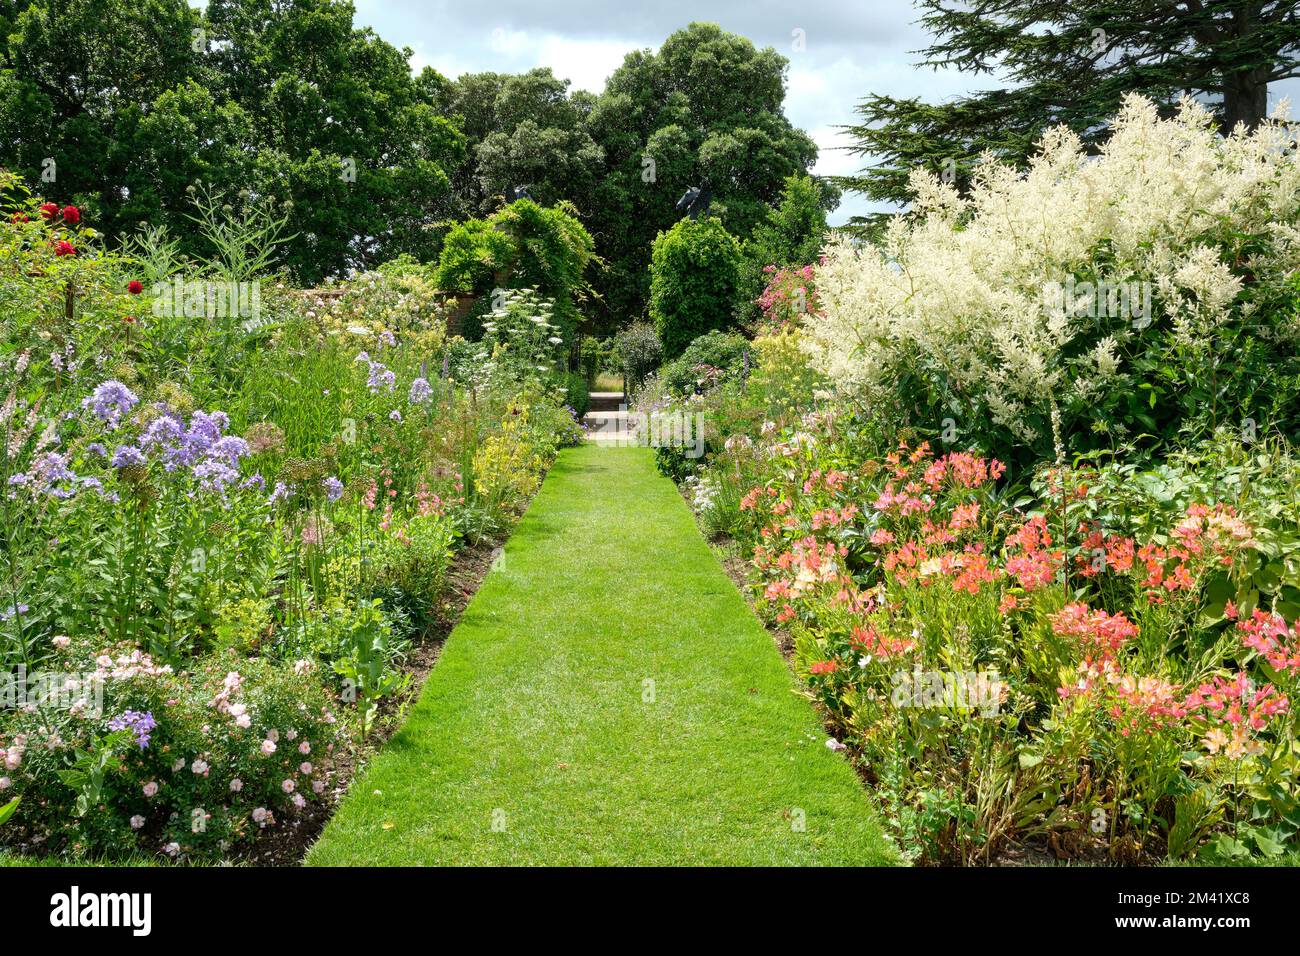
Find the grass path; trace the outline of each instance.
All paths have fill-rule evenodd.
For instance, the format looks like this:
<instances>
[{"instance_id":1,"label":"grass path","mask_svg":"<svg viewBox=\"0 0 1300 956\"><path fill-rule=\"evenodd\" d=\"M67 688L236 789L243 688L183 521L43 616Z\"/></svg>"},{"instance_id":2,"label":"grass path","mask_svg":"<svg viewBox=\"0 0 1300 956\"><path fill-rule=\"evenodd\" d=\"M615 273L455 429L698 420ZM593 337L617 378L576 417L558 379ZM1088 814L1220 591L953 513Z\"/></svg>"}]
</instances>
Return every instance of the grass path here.
<instances>
[{"instance_id":1,"label":"grass path","mask_svg":"<svg viewBox=\"0 0 1300 956\"><path fill-rule=\"evenodd\" d=\"M564 451L506 548L504 566L491 572L451 636L404 727L372 762L307 858L314 865L531 864L879 864L895 862L866 793L846 762L824 746L825 736L769 637L712 554L674 486L655 472L650 450L587 447Z\"/></svg>"}]
</instances>

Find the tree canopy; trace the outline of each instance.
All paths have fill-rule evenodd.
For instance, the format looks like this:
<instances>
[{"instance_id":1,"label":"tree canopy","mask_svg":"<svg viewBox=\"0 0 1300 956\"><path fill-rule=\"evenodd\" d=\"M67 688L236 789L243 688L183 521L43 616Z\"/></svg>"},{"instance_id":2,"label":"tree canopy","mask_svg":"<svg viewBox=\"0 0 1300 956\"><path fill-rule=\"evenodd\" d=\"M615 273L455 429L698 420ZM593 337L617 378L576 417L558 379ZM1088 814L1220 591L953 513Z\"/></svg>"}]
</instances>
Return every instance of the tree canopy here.
<instances>
[{"instance_id":1,"label":"tree canopy","mask_svg":"<svg viewBox=\"0 0 1300 956\"><path fill-rule=\"evenodd\" d=\"M1268 83L1300 74L1300 27L1295 0L1084 0L1066 4L1045 0L917 0L932 41L921 53L921 64L1001 77L998 88L943 104L871 94L857 107L859 122L847 128L855 140L854 152L876 163L858 175L838 179L839 184L880 201L903 202L908 198L907 177L914 168L928 168L964 188L971 163L987 150L1003 161L1023 163L1046 127L1066 123L1092 147L1107 135L1107 118L1117 113L1125 94L1137 91L1160 104L1169 116L1182 95L1189 94L1212 104L1224 133L1241 123L1251 129L1266 117Z\"/></svg>"}]
</instances>

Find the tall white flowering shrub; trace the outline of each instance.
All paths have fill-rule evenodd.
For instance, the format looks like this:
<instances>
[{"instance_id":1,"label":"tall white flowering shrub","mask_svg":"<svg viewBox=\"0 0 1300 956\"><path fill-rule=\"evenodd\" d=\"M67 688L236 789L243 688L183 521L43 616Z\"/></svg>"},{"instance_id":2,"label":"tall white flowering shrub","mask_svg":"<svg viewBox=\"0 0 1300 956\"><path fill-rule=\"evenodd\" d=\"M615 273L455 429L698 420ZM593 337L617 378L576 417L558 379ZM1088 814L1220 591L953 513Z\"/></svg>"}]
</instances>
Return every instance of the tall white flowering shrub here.
<instances>
[{"instance_id":1,"label":"tall white flowering shrub","mask_svg":"<svg viewBox=\"0 0 1300 956\"><path fill-rule=\"evenodd\" d=\"M1053 439L1061 452L1060 409L1086 409L1112 389L1130 386L1124 360L1157 337L1194 355L1223 323L1250 315L1260 298L1242 294L1247 286L1294 282L1300 258L1300 171L1295 152L1299 128L1287 119L1285 104L1270 123L1222 138L1207 110L1187 99L1173 118L1161 119L1152 103L1134 94L1113 122L1113 134L1099 156L1086 156L1076 135L1063 127L1048 131L1026 172L985 159L977 168L967 197L923 170L912 175L915 204L909 214L893 218L879 245L856 245L844 237L833 238L816 276L821 311L807 320L806 346L814 366L848 392L879 402L895 402L902 388L921 388L940 404L935 418L953 411L1008 431L1017 443ZM1295 315L1268 315L1269 335L1295 338Z\"/></svg>"}]
</instances>

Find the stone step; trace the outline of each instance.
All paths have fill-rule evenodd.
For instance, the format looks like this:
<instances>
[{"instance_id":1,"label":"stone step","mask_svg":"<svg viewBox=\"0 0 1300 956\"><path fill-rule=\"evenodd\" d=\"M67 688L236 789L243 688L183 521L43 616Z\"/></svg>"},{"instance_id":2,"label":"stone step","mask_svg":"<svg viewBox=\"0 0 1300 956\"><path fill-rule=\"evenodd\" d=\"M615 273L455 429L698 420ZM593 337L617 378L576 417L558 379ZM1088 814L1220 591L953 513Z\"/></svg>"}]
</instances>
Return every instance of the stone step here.
<instances>
[{"instance_id":1,"label":"stone step","mask_svg":"<svg viewBox=\"0 0 1300 956\"><path fill-rule=\"evenodd\" d=\"M623 404L624 398L622 392L591 392L590 397L589 411L616 411Z\"/></svg>"}]
</instances>

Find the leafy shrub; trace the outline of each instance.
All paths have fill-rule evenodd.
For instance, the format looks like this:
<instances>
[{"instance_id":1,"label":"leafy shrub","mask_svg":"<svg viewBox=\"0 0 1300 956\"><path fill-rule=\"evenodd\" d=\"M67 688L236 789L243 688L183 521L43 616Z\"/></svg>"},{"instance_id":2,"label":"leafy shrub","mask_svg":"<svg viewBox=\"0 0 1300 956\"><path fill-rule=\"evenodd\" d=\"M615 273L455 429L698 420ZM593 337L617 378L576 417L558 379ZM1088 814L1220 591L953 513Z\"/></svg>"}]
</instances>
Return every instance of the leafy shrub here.
<instances>
[{"instance_id":1,"label":"leafy shrub","mask_svg":"<svg viewBox=\"0 0 1300 956\"><path fill-rule=\"evenodd\" d=\"M623 330L615 337L614 346L625 381L625 389L632 394L643 385L647 377L660 365L664 354L663 345L654 327L644 323L636 323Z\"/></svg>"},{"instance_id":2,"label":"leafy shrub","mask_svg":"<svg viewBox=\"0 0 1300 956\"><path fill-rule=\"evenodd\" d=\"M725 329L730 325L738 288L738 273L741 257L739 245L717 219L683 219L667 231L658 234L652 248L650 313L663 344L666 358L677 358L693 340L707 332Z\"/></svg>"},{"instance_id":3,"label":"leafy shrub","mask_svg":"<svg viewBox=\"0 0 1300 956\"><path fill-rule=\"evenodd\" d=\"M509 269L517 252L512 239L494 227L493 223L476 218L454 224L446 235L434 278L438 288L444 291L457 291L487 296L497 283L497 277Z\"/></svg>"},{"instance_id":4,"label":"leafy shrub","mask_svg":"<svg viewBox=\"0 0 1300 956\"><path fill-rule=\"evenodd\" d=\"M454 225L447 235L435 279L441 290L467 292L487 297L498 289L530 289L553 302L555 324L565 341L572 341L579 319L578 306L591 291L584 274L589 265L597 261L591 236L581 224L572 205L564 201L552 207L542 207L524 198L502 208L487 220L468 220Z\"/></svg>"},{"instance_id":5,"label":"leafy shrub","mask_svg":"<svg viewBox=\"0 0 1300 956\"><path fill-rule=\"evenodd\" d=\"M819 308L815 286L815 274L813 265L780 268L770 265L763 268L767 282L756 302L761 310L762 325L765 330L778 332L801 324L808 315L817 315Z\"/></svg>"},{"instance_id":6,"label":"leafy shrub","mask_svg":"<svg viewBox=\"0 0 1300 956\"><path fill-rule=\"evenodd\" d=\"M586 376L581 373L567 373L560 378L564 392L563 403L571 409L575 417L581 419L587 412L590 406L590 393Z\"/></svg>"},{"instance_id":7,"label":"leafy shrub","mask_svg":"<svg viewBox=\"0 0 1300 956\"><path fill-rule=\"evenodd\" d=\"M543 207L527 199L519 199L492 216L490 221L514 242L511 283L513 287L534 289L555 302L555 321L565 342L572 342L580 318L577 307L589 296L590 288L584 276L588 266L599 261L595 254L593 239L578 219L576 207L564 200L551 207Z\"/></svg>"},{"instance_id":8,"label":"leafy shrub","mask_svg":"<svg viewBox=\"0 0 1300 956\"><path fill-rule=\"evenodd\" d=\"M84 700L94 705L94 686L102 686L103 712L84 706L0 711L0 742L10 757L4 785L23 797L23 810L6 838L40 844L45 850L122 856L156 852L175 858L213 859L251 841L280 817L291 818L329 793L334 753L347 739L336 701L321 685L310 662L283 663L229 656L210 657L185 674L175 673L136 651L110 648L97 652L80 642L62 651L69 671L84 675Z\"/></svg>"},{"instance_id":9,"label":"leafy shrub","mask_svg":"<svg viewBox=\"0 0 1300 956\"><path fill-rule=\"evenodd\" d=\"M1268 122L1246 135L1222 138L1208 112L1186 99L1175 117L1160 120L1155 105L1135 95L1127 100L1099 157L1089 162L1076 136L1062 127L1046 132L1027 174L991 161L978 167L966 198L925 171L913 173L914 214L893 219L880 246L833 241L815 277L822 314L808 318L809 346L816 367L839 387L934 435L949 417L965 441L1030 460L1025 450L1061 458L1068 452L1152 436L1167 443L1183 429L1200 434L1248 416L1260 426L1292 430L1300 417L1294 345L1297 336L1294 227L1300 216L1300 167L1295 158L1297 126Z\"/></svg>"},{"instance_id":10,"label":"leafy shrub","mask_svg":"<svg viewBox=\"0 0 1300 956\"><path fill-rule=\"evenodd\" d=\"M741 374L744 369L745 356L750 347L748 340L741 334L712 331L693 340L681 353L679 357L665 365L660 375L664 387L673 395L686 395L707 390L734 376Z\"/></svg>"}]
</instances>

